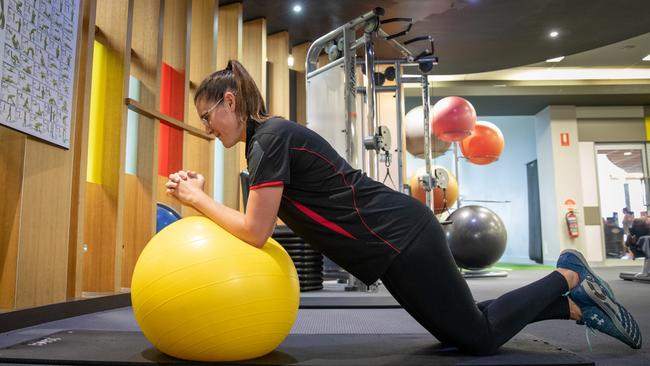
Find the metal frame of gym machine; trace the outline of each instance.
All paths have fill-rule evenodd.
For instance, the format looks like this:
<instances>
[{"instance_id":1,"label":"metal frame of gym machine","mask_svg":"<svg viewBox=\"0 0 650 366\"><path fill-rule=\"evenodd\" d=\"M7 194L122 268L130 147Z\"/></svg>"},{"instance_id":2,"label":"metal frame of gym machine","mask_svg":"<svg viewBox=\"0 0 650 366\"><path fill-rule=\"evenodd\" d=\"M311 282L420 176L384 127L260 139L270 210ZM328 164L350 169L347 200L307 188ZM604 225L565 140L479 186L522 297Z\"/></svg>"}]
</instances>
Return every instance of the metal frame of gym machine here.
<instances>
[{"instance_id":1,"label":"metal frame of gym machine","mask_svg":"<svg viewBox=\"0 0 650 366\"><path fill-rule=\"evenodd\" d=\"M443 170L435 171L435 177L431 173L431 140L429 130L429 84L427 75L438 60L434 55L434 44L431 36L420 36L401 42L395 39L408 34L412 25L412 18L395 18L380 20L384 13L383 8L376 8L367 13L330 32L314 41L307 52L306 61L306 91L314 77L333 68L343 65L344 71L344 92L345 114L345 128L342 132L346 134L346 159L353 167L362 169L373 179L378 180L380 153L389 159L391 154L390 133L387 128L378 124L376 109L377 92L394 92L396 96L396 114L397 146L396 150L398 167L398 188L400 192L405 192L404 177L402 135L402 83L421 83L424 114L423 123L424 127L426 175L424 183L426 194L426 204L433 210L432 187L437 186L446 188L448 179ZM366 129L370 134L362 139L364 147L359 158L357 151L358 138L355 124L357 117L356 109L357 93L365 94ZM398 50L402 55L403 59L375 60L374 38L383 40ZM377 85L375 67L378 64L394 66L396 86L387 86ZM365 67L365 87L356 85L357 47L365 47L364 60L361 64ZM409 23L405 30L391 35L382 30L380 25L395 22ZM428 41L431 47L415 56L406 46L419 41ZM402 77L403 66L418 66L421 77ZM355 291L366 287L350 274L346 290ZM318 59L324 48L332 61L318 69ZM363 29L363 35L357 39L358 29ZM342 56L336 59L337 50L342 52ZM373 291L377 287L371 286L367 291Z\"/></svg>"}]
</instances>

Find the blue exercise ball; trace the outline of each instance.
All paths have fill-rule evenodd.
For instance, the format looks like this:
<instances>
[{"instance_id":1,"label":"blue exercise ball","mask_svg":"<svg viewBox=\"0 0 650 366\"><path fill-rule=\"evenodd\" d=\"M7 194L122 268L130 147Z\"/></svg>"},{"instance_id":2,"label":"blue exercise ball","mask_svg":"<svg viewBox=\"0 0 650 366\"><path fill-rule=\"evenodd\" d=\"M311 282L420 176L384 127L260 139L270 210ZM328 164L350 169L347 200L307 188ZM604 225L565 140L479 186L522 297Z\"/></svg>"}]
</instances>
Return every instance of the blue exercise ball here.
<instances>
[{"instance_id":1,"label":"blue exercise ball","mask_svg":"<svg viewBox=\"0 0 650 366\"><path fill-rule=\"evenodd\" d=\"M157 203L157 211L156 232L158 233L164 228L177 220L181 219L181 215L177 211L170 207L166 205L161 203Z\"/></svg>"}]
</instances>

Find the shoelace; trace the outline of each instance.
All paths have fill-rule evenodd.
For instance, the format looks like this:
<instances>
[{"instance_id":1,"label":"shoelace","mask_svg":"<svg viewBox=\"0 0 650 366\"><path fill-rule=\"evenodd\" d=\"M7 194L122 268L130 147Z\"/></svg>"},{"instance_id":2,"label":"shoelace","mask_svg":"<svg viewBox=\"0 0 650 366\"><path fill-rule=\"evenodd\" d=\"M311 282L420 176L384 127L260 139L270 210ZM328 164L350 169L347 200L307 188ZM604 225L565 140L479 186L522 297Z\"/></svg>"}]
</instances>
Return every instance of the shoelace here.
<instances>
[{"instance_id":1,"label":"shoelace","mask_svg":"<svg viewBox=\"0 0 650 366\"><path fill-rule=\"evenodd\" d=\"M585 324L585 333L588 346L590 354L592 352L593 352L590 340L589 333L591 332L595 337L596 333L595 330L589 326Z\"/></svg>"}]
</instances>

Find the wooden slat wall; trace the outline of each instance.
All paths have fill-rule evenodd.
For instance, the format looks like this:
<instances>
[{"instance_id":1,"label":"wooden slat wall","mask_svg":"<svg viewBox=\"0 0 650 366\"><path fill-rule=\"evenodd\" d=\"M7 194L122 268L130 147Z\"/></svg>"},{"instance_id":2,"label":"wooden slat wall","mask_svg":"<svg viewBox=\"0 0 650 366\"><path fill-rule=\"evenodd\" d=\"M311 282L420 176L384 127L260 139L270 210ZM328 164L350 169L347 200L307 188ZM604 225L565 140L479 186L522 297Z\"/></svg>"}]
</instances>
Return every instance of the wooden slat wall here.
<instances>
[{"instance_id":1,"label":"wooden slat wall","mask_svg":"<svg viewBox=\"0 0 650 366\"><path fill-rule=\"evenodd\" d=\"M190 51L189 57L190 67L190 88L189 99L186 107L189 124L203 130L204 126L200 120L193 102L195 90L202 81L206 77L216 69L217 36L214 27L218 19L219 6L215 0L194 0L192 4ZM183 165L186 170L194 170L209 178L213 177L214 155L214 140L209 140L184 133L184 144ZM213 179L207 179L205 190L208 195L212 196L213 188ZM192 208L184 207L183 216L201 214Z\"/></svg>"},{"instance_id":2,"label":"wooden slat wall","mask_svg":"<svg viewBox=\"0 0 650 366\"><path fill-rule=\"evenodd\" d=\"M88 183L85 198L84 242L88 247L88 251L84 253L83 272L83 290L87 292L100 293L112 293L120 288L122 264L124 186L125 130L127 110L125 104L112 104L108 103L104 112L105 119L115 124L110 128L119 128L119 136L115 144L106 144L103 157L103 181L101 185ZM133 4L132 0L97 0L96 24L101 33L102 43L123 61L125 71L129 70L130 52L124 52L130 49L132 8ZM128 72L124 72L121 80L116 80L116 88L113 92L120 94L119 100L123 100L128 89Z\"/></svg>"},{"instance_id":3,"label":"wooden slat wall","mask_svg":"<svg viewBox=\"0 0 650 366\"><path fill-rule=\"evenodd\" d=\"M21 308L37 306L66 300L68 281L68 266L71 212L71 198L73 182L73 171L75 146L74 133L71 134L71 150L65 150L29 137L20 137L24 142L24 150L13 144L23 161L21 178L20 221L17 229L19 238L15 271L15 308ZM74 121L80 94L76 93L73 98L73 112L70 121ZM75 67L74 88L78 88L80 84L79 76L81 67ZM83 46L77 49L77 57L83 50ZM84 16L80 15L78 24L82 24ZM9 170L16 170L16 165ZM79 35L76 41L81 42ZM73 131L75 126L70 126Z\"/></svg>"},{"instance_id":4,"label":"wooden slat wall","mask_svg":"<svg viewBox=\"0 0 650 366\"><path fill-rule=\"evenodd\" d=\"M16 307L21 308L66 300L68 243L70 212L70 198L72 182L72 154L68 151L27 137L25 148L25 158L23 174L23 190L20 232L20 244L18 248L18 261L16 279Z\"/></svg>"},{"instance_id":5,"label":"wooden slat wall","mask_svg":"<svg viewBox=\"0 0 650 366\"><path fill-rule=\"evenodd\" d=\"M218 38L217 69L222 69L226 67L229 59L242 60L243 42L243 11L241 3L234 3L219 7L218 28ZM223 194L224 205L235 209L239 209L239 177L238 177L242 144L237 145L224 151Z\"/></svg>"},{"instance_id":6,"label":"wooden slat wall","mask_svg":"<svg viewBox=\"0 0 650 366\"><path fill-rule=\"evenodd\" d=\"M73 158L72 188L71 197L70 234L68 250L68 260L67 299L80 298L82 293L83 263L84 212L86 185L88 141L92 66L93 62L93 45L95 36L96 0L82 2L83 23L79 33L78 57L77 62L78 83L75 108Z\"/></svg>"},{"instance_id":7,"label":"wooden slat wall","mask_svg":"<svg viewBox=\"0 0 650 366\"><path fill-rule=\"evenodd\" d=\"M269 85L267 86L269 90L269 111L272 115L276 115L289 118L290 112L290 95L288 59L289 51L289 35L287 31L283 31L267 36L267 56L268 60L271 64L271 73L269 76Z\"/></svg>"},{"instance_id":8,"label":"wooden slat wall","mask_svg":"<svg viewBox=\"0 0 650 366\"><path fill-rule=\"evenodd\" d=\"M121 287L129 288L134 267L138 257L147 243L154 234L156 227L156 213L155 200L157 189L157 170L159 125L158 121L142 116L138 116L137 164L136 176L126 174L125 185L126 197L124 217L124 232L122 262ZM160 66L162 55L161 14L161 0L139 0L134 2L133 15L133 34L131 42L132 53L130 68L130 74L140 81L140 90L139 101L145 106L155 110L159 110L159 102Z\"/></svg>"},{"instance_id":9,"label":"wooden slat wall","mask_svg":"<svg viewBox=\"0 0 650 366\"><path fill-rule=\"evenodd\" d=\"M306 93L305 76L306 78L305 69L306 55L311 43L307 42L292 47L292 54L294 58L294 66L291 68L296 71L296 118L297 122L306 125Z\"/></svg>"},{"instance_id":10,"label":"wooden slat wall","mask_svg":"<svg viewBox=\"0 0 650 366\"><path fill-rule=\"evenodd\" d=\"M23 171L26 136L0 125L0 184L4 187L3 198L0 203L0 309L10 309L15 306L17 258L19 243L19 232L21 216L21 206Z\"/></svg>"}]
</instances>

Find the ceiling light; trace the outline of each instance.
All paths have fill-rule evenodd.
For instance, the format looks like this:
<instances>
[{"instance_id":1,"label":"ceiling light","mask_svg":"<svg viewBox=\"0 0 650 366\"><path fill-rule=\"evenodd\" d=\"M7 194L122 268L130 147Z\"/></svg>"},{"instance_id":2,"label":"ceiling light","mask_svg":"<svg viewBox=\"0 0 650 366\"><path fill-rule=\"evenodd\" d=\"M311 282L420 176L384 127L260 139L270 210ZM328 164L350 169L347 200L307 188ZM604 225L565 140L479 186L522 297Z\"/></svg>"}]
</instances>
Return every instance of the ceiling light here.
<instances>
[{"instance_id":1,"label":"ceiling light","mask_svg":"<svg viewBox=\"0 0 650 366\"><path fill-rule=\"evenodd\" d=\"M558 57L545 60L547 61L545 62L553 63L557 63L562 61L565 57L566 56L562 56Z\"/></svg>"},{"instance_id":2,"label":"ceiling light","mask_svg":"<svg viewBox=\"0 0 650 366\"><path fill-rule=\"evenodd\" d=\"M559 32L557 31L551 31L549 34L549 35L551 38L555 38L559 36Z\"/></svg>"},{"instance_id":3,"label":"ceiling light","mask_svg":"<svg viewBox=\"0 0 650 366\"><path fill-rule=\"evenodd\" d=\"M294 65L294 59L293 55L290 54L288 57L288 65L289 67L293 67Z\"/></svg>"},{"instance_id":4,"label":"ceiling light","mask_svg":"<svg viewBox=\"0 0 650 366\"><path fill-rule=\"evenodd\" d=\"M623 155L626 156L631 156L632 154L632 152L628 151L626 153L625 151Z\"/></svg>"},{"instance_id":5,"label":"ceiling light","mask_svg":"<svg viewBox=\"0 0 650 366\"><path fill-rule=\"evenodd\" d=\"M301 12L302 10L302 6L299 4L297 4L293 6L293 11L297 13Z\"/></svg>"},{"instance_id":6,"label":"ceiling light","mask_svg":"<svg viewBox=\"0 0 650 366\"><path fill-rule=\"evenodd\" d=\"M650 54L649 54L641 59L644 61L650 61Z\"/></svg>"}]
</instances>

